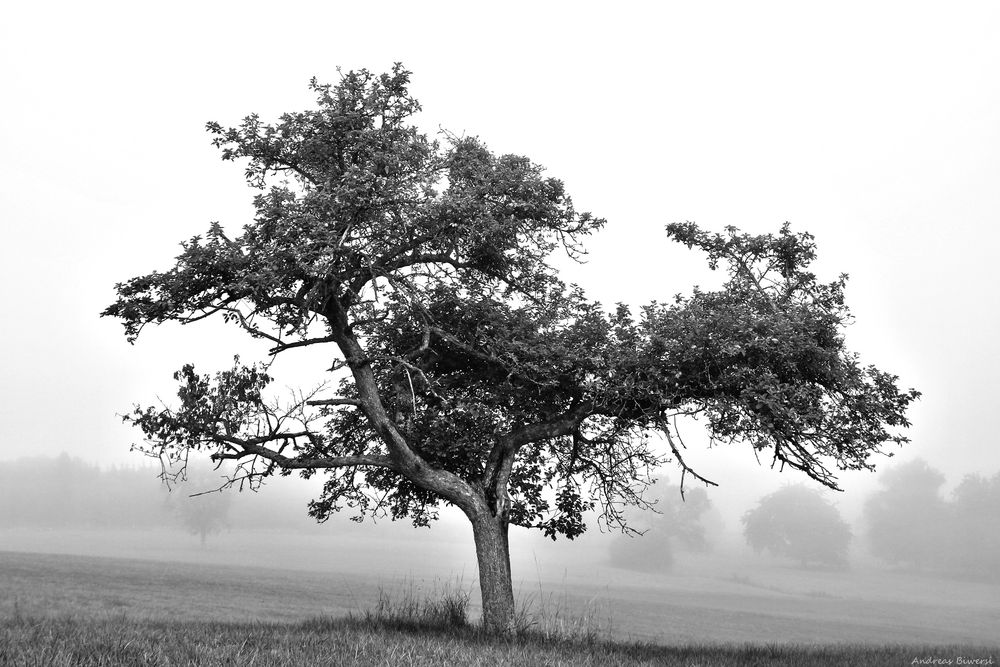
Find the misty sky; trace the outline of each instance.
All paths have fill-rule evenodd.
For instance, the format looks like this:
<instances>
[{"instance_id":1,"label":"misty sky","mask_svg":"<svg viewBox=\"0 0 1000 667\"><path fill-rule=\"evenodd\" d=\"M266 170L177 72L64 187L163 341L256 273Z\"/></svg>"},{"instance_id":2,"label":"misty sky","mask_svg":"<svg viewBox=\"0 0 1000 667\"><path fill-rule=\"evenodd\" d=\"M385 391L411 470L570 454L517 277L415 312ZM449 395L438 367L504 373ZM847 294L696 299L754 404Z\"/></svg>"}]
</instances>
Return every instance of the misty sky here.
<instances>
[{"instance_id":1,"label":"misty sky","mask_svg":"<svg viewBox=\"0 0 1000 667\"><path fill-rule=\"evenodd\" d=\"M848 299L857 319L847 337L863 360L900 375L902 385L925 393L912 412L911 443L896 460L923 457L950 475L1000 469L993 419L999 376L996 258L1000 230L1000 3L655 3L494 3L488 11L457 3L65 3L9 5L0 21L0 292L3 301L0 460L64 452L100 464L135 461L127 449L137 436L115 414L173 393L171 373L189 360L205 370L224 368L238 351L246 360L262 358L267 345L254 345L218 324L151 329L131 348L118 322L97 316L114 298L114 283L170 265L180 242L219 221L234 234L249 220L252 196L239 165L221 162L203 127L207 120L233 125L253 111L266 120L310 106L309 77L336 83L338 66L383 71L399 60L414 72L412 90L425 107L418 121L425 130L480 136L493 151L525 154L565 182L578 207L609 219L607 229L590 242L590 263L565 270L601 302L639 304L720 282L698 255L666 240L664 224L689 219L714 230L732 224L754 232L775 231L785 220L817 237L821 278L849 272ZM691 453L698 471L734 489L752 479L773 480L746 452ZM304 358L291 358L274 367L279 386L288 377L318 381ZM842 479L849 490L869 483L852 474Z\"/></svg>"}]
</instances>

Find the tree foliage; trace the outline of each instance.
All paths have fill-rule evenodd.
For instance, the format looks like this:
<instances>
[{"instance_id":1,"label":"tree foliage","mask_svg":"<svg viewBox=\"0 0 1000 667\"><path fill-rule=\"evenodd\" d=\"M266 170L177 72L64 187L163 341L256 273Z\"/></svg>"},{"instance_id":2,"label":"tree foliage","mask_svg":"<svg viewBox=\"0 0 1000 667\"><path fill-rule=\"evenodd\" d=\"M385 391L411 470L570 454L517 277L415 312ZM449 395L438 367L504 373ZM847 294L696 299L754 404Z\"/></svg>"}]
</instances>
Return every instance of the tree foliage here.
<instances>
[{"instance_id":1,"label":"tree foliage","mask_svg":"<svg viewBox=\"0 0 1000 667\"><path fill-rule=\"evenodd\" d=\"M455 504L471 518L478 539L505 550L507 523L574 538L585 530L584 513L594 508L608 524L620 525L623 505L640 504L650 470L672 458L685 474L704 479L685 464L674 424L676 415L700 415L715 439L738 440L832 487L836 469L871 468L869 457L886 443L901 442L906 408L917 392L897 390L896 377L860 363L845 347L841 328L848 320L843 277L826 284L808 270L816 252L812 236L783 227L777 234L709 233L690 223L668 225L666 235L701 252L729 278L719 291L699 291L632 312L626 305L609 312L560 280L550 261L556 252L581 257L584 240L605 225L605 220L576 210L562 183L523 156L494 154L477 138L424 135L412 122L420 106L408 91L410 73L398 65L389 73L349 72L334 86L311 82L318 106L265 125L255 114L236 127L208 126L224 159L242 162L248 183L257 189L254 218L234 237L214 222L205 235L185 241L173 267L122 282L104 315L122 319L130 342L148 325L219 317L269 345L271 357L308 345L327 348L333 365L318 370L323 381L288 404L277 404L266 389L272 380L267 364L242 365L207 375L187 365L178 372L179 404L137 409L125 419L144 431L148 452L181 462L192 449L241 463L240 478L251 482L275 473L325 474L325 485L310 510L320 520L347 506L362 515L385 513L423 525L435 518L440 502Z\"/></svg>"},{"instance_id":2,"label":"tree foliage","mask_svg":"<svg viewBox=\"0 0 1000 667\"><path fill-rule=\"evenodd\" d=\"M847 551L851 538L850 528L842 519L838 510L816 490L800 485L792 485L783 488L762 498L757 506L746 513L742 520L747 543L757 552L767 551L776 556L784 557L797 561L803 565L818 564L833 566L845 566L847 562Z\"/></svg>"}]
</instances>

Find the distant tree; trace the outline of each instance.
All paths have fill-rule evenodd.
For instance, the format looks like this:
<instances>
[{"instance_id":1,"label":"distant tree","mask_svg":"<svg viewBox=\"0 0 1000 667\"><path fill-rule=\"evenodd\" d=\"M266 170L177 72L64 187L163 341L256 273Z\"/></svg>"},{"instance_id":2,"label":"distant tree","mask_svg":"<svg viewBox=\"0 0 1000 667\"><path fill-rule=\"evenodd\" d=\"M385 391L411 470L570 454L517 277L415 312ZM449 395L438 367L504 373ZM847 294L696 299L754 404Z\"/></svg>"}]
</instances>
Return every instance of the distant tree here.
<instances>
[{"instance_id":1,"label":"distant tree","mask_svg":"<svg viewBox=\"0 0 1000 667\"><path fill-rule=\"evenodd\" d=\"M849 526L844 522L835 506L823 498L819 491L799 485L785 487L761 499L757 507L747 512L742 519L746 541L757 552L765 551L797 561L802 565L817 564L844 567L847 563L847 551L851 537Z\"/></svg>"},{"instance_id":2,"label":"distant tree","mask_svg":"<svg viewBox=\"0 0 1000 667\"><path fill-rule=\"evenodd\" d=\"M707 522L715 511L705 488L695 488L687 490L681 497L681 488L676 486L676 494L670 493L667 497L673 499L664 505L662 517L657 523L670 534L673 542L680 550L696 552L706 552L711 548Z\"/></svg>"},{"instance_id":3,"label":"distant tree","mask_svg":"<svg viewBox=\"0 0 1000 667\"><path fill-rule=\"evenodd\" d=\"M642 534L624 535L615 540L610 547L610 561L615 566L642 571L667 571L673 566L675 550L706 551L709 547L704 520L705 516L713 507L705 489L700 487L687 490L682 498L679 485L655 484L657 501L655 514L652 510L643 513L644 517L631 520L632 525L643 530Z\"/></svg>"},{"instance_id":4,"label":"distant tree","mask_svg":"<svg viewBox=\"0 0 1000 667\"><path fill-rule=\"evenodd\" d=\"M224 490L211 490L211 484L207 478L202 477L195 480L190 480L174 489L175 493L170 498L171 504L184 528L190 533L199 537L201 545L205 547L207 535L216 534L229 527L229 515L232 495Z\"/></svg>"},{"instance_id":5,"label":"distant tree","mask_svg":"<svg viewBox=\"0 0 1000 667\"><path fill-rule=\"evenodd\" d=\"M948 567L954 572L979 578L1000 579L1000 472L990 478L977 475L967 475L954 491L947 509L948 535L946 556Z\"/></svg>"},{"instance_id":6,"label":"distant tree","mask_svg":"<svg viewBox=\"0 0 1000 667\"><path fill-rule=\"evenodd\" d=\"M940 566L948 549L948 508L939 491L946 477L940 472L920 459L886 469L879 477L881 488L867 499L864 508L867 541L872 555L890 563L906 564L920 568Z\"/></svg>"},{"instance_id":7,"label":"distant tree","mask_svg":"<svg viewBox=\"0 0 1000 667\"><path fill-rule=\"evenodd\" d=\"M239 363L212 376L185 365L175 376L180 384L178 405L135 410L128 420L143 430L151 454L182 462L193 449L242 463L235 477L252 481L277 473L325 474L326 483L310 511L320 521L347 505L362 515L385 513L426 526L443 502L462 509L474 531L486 628L506 633L515 627L507 528L510 523L572 538L582 533L591 508L611 525L622 525L622 506L638 503L650 470L672 457L686 476L700 477L685 464L672 427L675 414L701 414L713 437L771 449L776 461L834 487L833 469L870 469L869 458L888 442L901 442L906 409L918 393L898 390L896 377L860 363L844 346L844 278L823 284L807 269L815 256L813 237L783 229L777 234L709 233L690 223L668 225L670 238L707 253L709 267L724 267L729 279L719 291L702 291L642 308L637 317L624 305L610 313L561 281L550 260L556 251L579 257L584 239L604 226L604 220L576 211L562 184L523 156L496 156L474 137L432 141L411 123L420 106L408 91L409 72L397 65L391 73L348 72L335 86L312 83L319 107L283 116L272 126L251 115L237 128L208 125L225 160L244 160L247 181L258 189L255 218L232 238L218 223L185 243L174 266L117 285L118 299L102 313L122 319L130 342L149 324L190 323L215 315L269 346L271 356L309 346L329 350L318 373L340 387L334 396L326 383L280 405L267 393L272 367Z\"/></svg>"}]
</instances>

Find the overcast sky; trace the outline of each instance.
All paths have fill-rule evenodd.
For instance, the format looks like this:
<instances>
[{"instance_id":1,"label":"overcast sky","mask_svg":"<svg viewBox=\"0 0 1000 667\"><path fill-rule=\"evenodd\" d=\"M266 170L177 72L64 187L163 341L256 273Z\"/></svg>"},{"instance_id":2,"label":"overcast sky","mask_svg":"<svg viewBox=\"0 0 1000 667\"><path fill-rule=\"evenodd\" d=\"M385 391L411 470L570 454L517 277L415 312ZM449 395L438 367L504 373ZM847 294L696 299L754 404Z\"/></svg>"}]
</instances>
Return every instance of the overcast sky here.
<instances>
[{"instance_id":1,"label":"overcast sky","mask_svg":"<svg viewBox=\"0 0 1000 667\"><path fill-rule=\"evenodd\" d=\"M180 242L219 221L235 234L249 218L251 193L238 166L220 161L203 128L209 119L232 125L253 111L268 119L310 106L309 77L337 82L337 67L383 71L399 60L414 72L412 89L423 104L422 127L480 136L494 151L525 154L565 181L578 206L610 220L591 246L590 263L566 271L600 301L639 303L719 282L696 254L669 243L662 228L671 221L692 220L715 230L731 224L756 232L775 230L786 220L818 238L821 277L851 274L847 296L857 318L848 339L864 360L901 375L901 384L925 392L912 413L911 443L896 460L924 457L951 475L1000 469L994 422L998 389L996 254L1000 231L1000 3L493 3L494 9L472 9L472 3L322 3L10 3L0 18L0 281L4 315L0 337L0 460L65 451L92 463L128 463L133 434L115 414L172 394L171 372L190 360L207 370L225 367L234 351L256 359L265 351L214 325L160 328L129 347L118 322L97 317L114 298L114 283L170 264ZM752 456L715 452L695 457L707 475L733 484Z\"/></svg>"}]
</instances>

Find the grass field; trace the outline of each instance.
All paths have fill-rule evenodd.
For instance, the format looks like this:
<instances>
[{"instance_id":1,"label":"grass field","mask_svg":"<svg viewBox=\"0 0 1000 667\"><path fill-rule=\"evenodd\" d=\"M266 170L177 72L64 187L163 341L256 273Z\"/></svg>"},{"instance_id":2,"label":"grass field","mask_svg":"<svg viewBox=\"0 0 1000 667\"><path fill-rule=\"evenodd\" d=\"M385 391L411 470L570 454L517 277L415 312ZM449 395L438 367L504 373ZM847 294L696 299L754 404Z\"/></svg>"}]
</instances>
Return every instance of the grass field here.
<instances>
[{"instance_id":1,"label":"grass field","mask_svg":"<svg viewBox=\"0 0 1000 667\"><path fill-rule=\"evenodd\" d=\"M0 664L442 664L783 664L912 664L915 659L1000 659L1000 587L873 570L848 573L797 570L765 563L732 563L708 556L683 565L672 575L641 576L581 560L576 569L592 576L567 576L538 565L534 582L521 582L522 624L531 631L514 643L481 636L473 627L424 628L358 616L379 606L380 595L415 600L460 594L471 600L469 616L478 617L474 578L452 575L456 563L443 557L422 570L403 572L385 568L387 544L376 541L344 545L344 556L324 560L326 568L294 558L307 545L285 539L289 553L265 549L267 541L258 536L248 543L220 541L210 550L169 548L156 533L118 538L118 550L125 539L136 539L134 558L0 551ZM20 547L45 545L21 540Z\"/></svg>"},{"instance_id":2,"label":"grass field","mask_svg":"<svg viewBox=\"0 0 1000 667\"><path fill-rule=\"evenodd\" d=\"M528 635L512 640L484 636L474 629L414 627L363 619L318 620L297 624L136 621L124 620L22 619L0 621L0 665L338 665L351 666L458 665L523 666L542 665L591 666L642 665L725 666L732 665L755 666L852 665L866 667L913 664L914 659L964 660L996 662L996 650L961 646L771 645L738 645L734 644L661 646L650 644L558 640Z\"/></svg>"}]
</instances>

